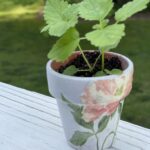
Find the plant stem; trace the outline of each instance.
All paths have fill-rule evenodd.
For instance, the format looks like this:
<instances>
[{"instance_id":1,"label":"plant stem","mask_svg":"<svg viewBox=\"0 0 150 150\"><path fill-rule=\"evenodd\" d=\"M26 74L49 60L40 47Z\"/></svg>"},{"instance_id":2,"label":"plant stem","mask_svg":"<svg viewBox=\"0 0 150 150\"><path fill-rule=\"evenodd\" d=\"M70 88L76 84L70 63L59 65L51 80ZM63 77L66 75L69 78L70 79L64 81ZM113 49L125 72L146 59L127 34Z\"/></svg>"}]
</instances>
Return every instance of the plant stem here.
<instances>
[{"instance_id":1,"label":"plant stem","mask_svg":"<svg viewBox=\"0 0 150 150\"><path fill-rule=\"evenodd\" d=\"M92 71L94 69L101 55L101 53L97 58L93 66L92 67Z\"/></svg>"},{"instance_id":2,"label":"plant stem","mask_svg":"<svg viewBox=\"0 0 150 150\"><path fill-rule=\"evenodd\" d=\"M86 38L85 37L81 37L80 40L86 40Z\"/></svg>"},{"instance_id":3,"label":"plant stem","mask_svg":"<svg viewBox=\"0 0 150 150\"><path fill-rule=\"evenodd\" d=\"M105 54L103 49L102 51L102 71L104 71L105 67Z\"/></svg>"},{"instance_id":4,"label":"plant stem","mask_svg":"<svg viewBox=\"0 0 150 150\"><path fill-rule=\"evenodd\" d=\"M78 72L89 72L90 70L91 69L88 69L84 70L78 70Z\"/></svg>"},{"instance_id":5,"label":"plant stem","mask_svg":"<svg viewBox=\"0 0 150 150\"><path fill-rule=\"evenodd\" d=\"M100 150L104 150L104 147L107 140L110 135L115 135L115 132L113 131L109 133L106 137L102 145L102 149ZM111 144L111 146L112 146L112 145Z\"/></svg>"},{"instance_id":6,"label":"plant stem","mask_svg":"<svg viewBox=\"0 0 150 150\"><path fill-rule=\"evenodd\" d=\"M90 70L91 71L92 71L92 67L88 61L85 55L84 54L84 53L80 45L80 43L78 46L81 53L83 57L83 58L88 66Z\"/></svg>"}]
</instances>

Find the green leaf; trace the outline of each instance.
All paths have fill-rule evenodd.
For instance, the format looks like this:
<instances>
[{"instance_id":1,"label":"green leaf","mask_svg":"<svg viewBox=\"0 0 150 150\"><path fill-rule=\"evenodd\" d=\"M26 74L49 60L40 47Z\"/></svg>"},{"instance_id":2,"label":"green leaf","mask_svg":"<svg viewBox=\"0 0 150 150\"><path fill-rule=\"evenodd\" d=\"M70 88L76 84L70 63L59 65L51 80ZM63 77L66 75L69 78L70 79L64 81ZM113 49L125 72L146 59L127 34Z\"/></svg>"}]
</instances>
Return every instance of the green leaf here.
<instances>
[{"instance_id":1,"label":"green leaf","mask_svg":"<svg viewBox=\"0 0 150 150\"><path fill-rule=\"evenodd\" d=\"M102 21L109 13L113 7L114 4L113 4L112 0L83 0L79 6L79 13L80 17L81 17L87 20L95 20Z\"/></svg>"},{"instance_id":2,"label":"green leaf","mask_svg":"<svg viewBox=\"0 0 150 150\"><path fill-rule=\"evenodd\" d=\"M124 32L125 28L125 25L123 24L113 24L115 25L110 25L106 27L103 29L99 30L95 30L91 32L86 34L86 39L90 41L92 45L96 46L103 50L109 50L115 48L119 43L121 39L125 34Z\"/></svg>"},{"instance_id":3,"label":"green leaf","mask_svg":"<svg viewBox=\"0 0 150 150\"><path fill-rule=\"evenodd\" d=\"M99 71L93 76L96 77L105 76L106 75L103 71Z\"/></svg>"},{"instance_id":4,"label":"green leaf","mask_svg":"<svg viewBox=\"0 0 150 150\"><path fill-rule=\"evenodd\" d=\"M68 30L56 43L52 48L48 55L48 58L53 60L60 61L65 61L72 53L76 49L78 45L80 40L79 38L79 34L77 30L73 28L72 28Z\"/></svg>"},{"instance_id":5,"label":"green leaf","mask_svg":"<svg viewBox=\"0 0 150 150\"><path fill-rule=\"evenodd\" d=\"M68 67L64 70L63 74L72 76L73 75L77 72L78 72L78 68L77 70L76 66L72 65Z\"/></svg>"},{"instance_id":6,"label":"green leaf","mask_svg":"<svg viewBox=\"0 0 150 150\"><path fill-rule=\"evenodd\" d=\"M82 108L82 107L78 105L73 103L70 101L62 94L61 97L64 102L67 103L70 108L75 112L77 112L81 110Z\"/></svg>"},{"instance_id":7,"label":"green leaf","mask_svg":"<svg viewBox=\"0 0 150 150\"><path fill-rule=\"evenodd\" d=\"M70 140L70 141L73 145L80 146L84 145L87 141L89 137L93 136L93 134L88 132L84 132L76 131Z\"/></svg>"},{"instance_id":8,"label":"green leaf","mask_svg":"<svg viewBox=\"0 0 150 150\"><path fill-rule=\"evenodd\" d=\"M80 125L84 127L89 129L93 129L93 124L94 126L93 122L88 122L90 123L85 122L82 118L82 115L83 107L75 104L70 101L62 95L63 96L61 96L63 101L67 103L68 105L73 111L71 112L76 122Z\"/></svg>"},{"instance_id":9,"label":"green leaf","mask_svg":"<svg viewBox=\"0 0 150 150\"><path fill-rule=\"evenodd\" d=\"M118 69L113 69L112 68L111 73L116 75L120 75L124 72L122 70Z\"/></svg>"},{"instance_id":10,"label":"green leaf","mask_svg":"<svg viewBox=\"0 0 150 150\"><path fill-rule=\"evenodd\" d=\"M115 18L117 22L125 21L125 20L133 15L138 12L142 11L143 9L147 8L147 5L150 1L150 0L134 0L130 2L129 2L126 4L115 13Z\"/></svg>"},{"instance_id":11,"label":"green leaf","mask_svg":"<svg viewBox=\"0 0 150 150\"><path fill-rule=\"evenodd\" d=\"M42 30L44 31L48 30L50 35L57 36L61 36L70 28L75 26L78 21L78 8L76 4L72 5L67 2L63 0L47 0L44 10L44 18L46 22L47 25L45 26L47 27Z\"/></svg>"},{"instance_id":12,"label":"green leaf","mask_svg":"<svg viewBox=\"0 0 150 150\"><path fill-rule=\"evenodd\" d=\"M109 121L109 116L104 116L100 121L98 125L98 132L101 132L106 128Z\"/></svg>"},{"instance_id":13,"label":"green leaf","mask_svg":"<svg viewBox=\"0 0 150 150\"><path fill-rule=\"evenodd\" d=\"M82 117L82 112L83 108L78 111L72 112L72 114L74 117L74 118L78 124L85 128L92 129L93 129L94 124L92 123L94 122L88 122L90 123L85 122Z\"/></svg>"},{"instance_id":14,"label":"green leaf","mask_svg":"<svg viewBox=\"0 0 150 150\"><path fill-rule=\"evenodd\" d=\"M112 75L120 75L124 72L122 70L118 69L114 69L110 70L106 69L104 70L107 74Z\"/></svg>"}]
</instances>

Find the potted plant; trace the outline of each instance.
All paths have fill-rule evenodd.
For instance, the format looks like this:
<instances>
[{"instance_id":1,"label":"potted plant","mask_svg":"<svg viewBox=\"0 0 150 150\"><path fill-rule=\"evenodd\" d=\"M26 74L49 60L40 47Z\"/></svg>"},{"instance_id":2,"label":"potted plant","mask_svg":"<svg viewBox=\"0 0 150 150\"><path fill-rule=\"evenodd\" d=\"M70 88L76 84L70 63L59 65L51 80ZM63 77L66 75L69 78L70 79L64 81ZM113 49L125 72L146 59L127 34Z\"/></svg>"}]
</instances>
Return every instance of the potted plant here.
<instances>
[{"instance_id":1,"label":"potted plant","mask_svg":"<svg viewBox=\"0 0 150 150\"><path fill-rule=\"evenodd\" d=\"M44 16L46 23L46 27L44 27L42 31L47 31L52 36L60 37L49 53L47 58L51 59L47 64L47 76L50 93L57 99L67 141L73 148L80 150L102 150L112 146L116 132L125 97L130 93L132 87L133 71L133 65L132 61L123 55L111 52L108 52L108 50L115 48L125 34L125 25L123 22L132 15L146 8L150 0L134 0L126 4L121 8L115 12L115 16L113 21L106 18L114 7L112 0L83 0L82 2L71 4L63 0L47 0L44 11ZM78 30L76 28L79 18L94 22L95 23L92 27L92 31L86 33L84 37L80 37ZM94 46L99 50L83 51L81 45L81 40L87 40ZM80 51L75 51L77 49Z\"/></svg>"}]
</instances>

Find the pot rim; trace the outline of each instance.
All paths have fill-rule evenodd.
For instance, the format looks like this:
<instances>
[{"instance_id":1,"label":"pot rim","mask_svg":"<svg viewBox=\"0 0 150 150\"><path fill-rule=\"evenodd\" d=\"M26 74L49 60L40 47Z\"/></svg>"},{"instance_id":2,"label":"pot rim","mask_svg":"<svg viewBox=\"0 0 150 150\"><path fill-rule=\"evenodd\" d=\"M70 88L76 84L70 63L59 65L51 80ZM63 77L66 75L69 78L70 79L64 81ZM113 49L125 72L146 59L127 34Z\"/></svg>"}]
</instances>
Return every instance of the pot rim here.
<instances>
[{"instance_id":1,"label":"pot rim","mask_svg":"<svg viewBox=\"0 0 150 150\"><path fill-rule=\"evenodd\" d=\"M53 62L52 60L49 60L47 63L46 67L47 71L50 71L52 75L56 76L60 78L65 79L63 78L70 80L77 80L75 81L84 80L91 80L89 81L98 80L104 80L118 78L118 77L126 74L131 74L129 73L133 72L134 68L133 62L127 57L121 54L113 52L106 52L106 53L114 55L119 57L126 61L128 63L128 67L124 70L123 69L123 73L120 75L111 75L107 76L93 77L79 77L66 75L59 73L52 68L51 65Z\"/></svg>"}]
</instances>

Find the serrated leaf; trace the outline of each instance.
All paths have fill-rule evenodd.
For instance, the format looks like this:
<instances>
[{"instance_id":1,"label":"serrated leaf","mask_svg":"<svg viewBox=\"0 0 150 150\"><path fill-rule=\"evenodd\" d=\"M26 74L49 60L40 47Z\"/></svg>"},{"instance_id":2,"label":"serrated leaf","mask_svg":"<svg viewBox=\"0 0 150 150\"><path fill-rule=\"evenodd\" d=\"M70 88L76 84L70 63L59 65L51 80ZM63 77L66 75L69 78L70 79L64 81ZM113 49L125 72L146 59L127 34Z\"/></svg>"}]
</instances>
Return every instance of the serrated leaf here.
<instances>
[{"instance_id":1,"label":"serrated leaf","mask_svg":"<svg viewBox=\"0 0 150 150\"><path fill-rule=\"evenodd\" d=\"M109 50L115 48L119 43L121 39L125 34L124 32L125 28L125 25L123 24L113 24L115 25L110 25L106 27L103 29L99 30L95 30L91 32L86 34L86 39L90 41L92 45L93 45L100 48L100 49L105 50Z\"/></svg>"},{"instance_id":2,"label":"serrated leaf","mask_svg":"<svg viewBox=\"0 0 150 150\"><path fill-rule=\"evenodd\" d=\"M104 70L107 74L112 75L120 75L124 72L122 70L118 69L114 69L110 70L106 69Z\"/></svg>"},{"instance_id":3,"label":"serrated leaf","mask_svg":"<svg viewBox=\"0 0 150 150\"><path fill-rule=\"evenodd\" d=\"M115 13L115 18L117 22L125 21L126 19L130 17L136 13L141 11L145 9L146 7L147 9L147 5L150 1L150 0L134 0L130 2L129 2L126 4Z\"/></svg>"},{"instance_id":4,"label":"serrated leaf","mask_svg":"<svg viewBox=\"0 0 150 150\"><path fill-rule=\"evenodd\" d=\"M70 140L70 141L73 145L80 146L84 145L87 141L89 137L93 136L93 134L88 132L84 132L76 131Z\"/></svg>"},{"instance_id":5,"label":"serrated leaf","mask_svg":"<svg viewBox=\"0 0 150 150\"><path fill-rule=\"evenodd\" d=\"M106 75L103 71L99 71L93 76L96 77L105 76Z\"/></svg>"},{"instance_id":6,"label":"serrated leaf","mask_svg":"<svg viewBox=\"0 0 150 150\"><path fill-rule=\"evenodd\" d=\"M79 13L80 17L81 17L87 20L96 20L100 21L104 19L106 17L113 7L114 4L113 4L112 0L83 0L83 3L82 1L79 7Z\"/></svg>"},{"instance_id":7,"label":"serrated leaf","mask_svg":"<svg viewBox=\"0 0 150 150\"><path fill-rule=\"evenodd\" d=\"M98 125L98 132L101 132L106 128L109 121L109 116L104 116L100 121Z\"/></svg>"},{"instance_id":8,"label":"serrated leaf","mask_svg":"<svg viewBox=\"0 0 150 150\"><path fill-rule=\"evenodd\" d=\"M44 28L44 31L48 30L50 35L57 36L61 36L70 28L75 26L78 21L78 8L76 4L72 5L67 2L63 0L47 0L44 10L44 18L46 22L46 28Z\"/></svg>"},{"instance_id":9,"label":"serrated leaf","mask_svg":"<svg viewBox=\"0 0 150 150\"><path fill-rule=\"evenodd\" d=\"M80 125L85 128L92 129L93 129L93 124L94 126L93 122L88 122L90 123L85 122L82 118L82 115L83 107L75 104L70 101L62 95L62 100L68 104L68 106L74 111L71 112L76 122Z\"/></svg>"},{"instance_id":10,"label":"serrated leaf","mask_svg":"<svg viewBox=\"0 0 150 150\"><path fill-rule=\"evenodd\" d=\"M79 38L79 34L77 30L73 28L72 28L68 30L56 43L52 48L48 55L48 58L53 60L60 61L65 61L72 53L76 49L78 45L80 40Z\"/></svg>"},{"instance_id":11,"label":"serrated leaf","mask_svg":"<svg viewBox=\"0 0 150 150\"><path fill-rule=\"evenodd\" d=\"M78 73L78 68L77 70L76 66L72 65L68 67L64 70L63 74L65 75L69 75L71 76L74 75L77 71Z\"/></svg>"}]
</instances>

